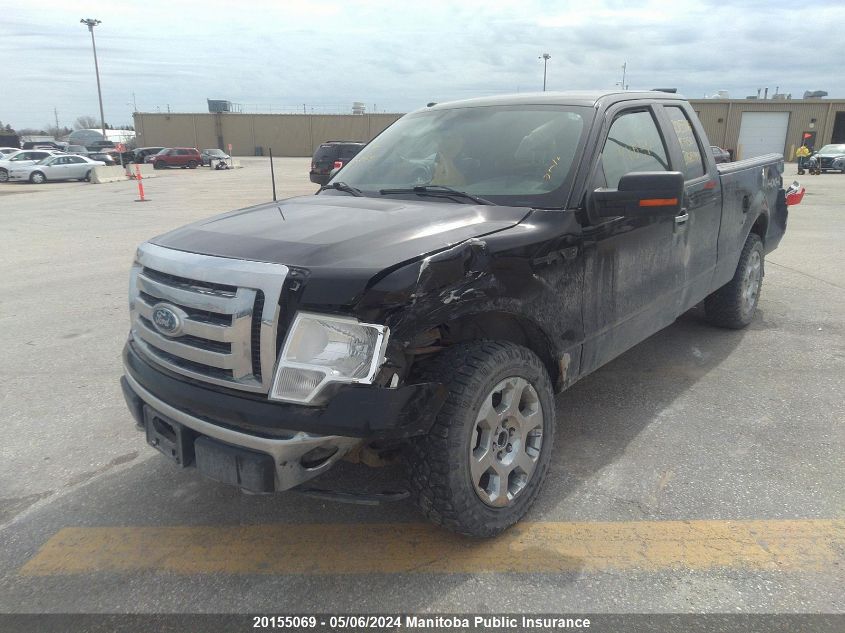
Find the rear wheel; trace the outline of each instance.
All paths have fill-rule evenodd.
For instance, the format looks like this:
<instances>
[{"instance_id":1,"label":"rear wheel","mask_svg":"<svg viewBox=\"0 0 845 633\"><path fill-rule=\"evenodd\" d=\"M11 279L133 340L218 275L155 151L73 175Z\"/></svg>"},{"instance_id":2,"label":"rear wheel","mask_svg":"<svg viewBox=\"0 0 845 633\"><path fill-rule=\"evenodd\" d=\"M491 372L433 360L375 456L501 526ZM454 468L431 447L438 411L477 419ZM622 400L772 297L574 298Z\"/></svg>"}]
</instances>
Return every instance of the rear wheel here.
<instances>
[{"instance_id":1,"label":"rear wheel","mask_svg":"<svg viewBox=\"0 0 845 633\"><path fill-rule=\"evenodd\" d=\"M193 160L192 160L187 163L187 167L190 169L195 169L197 166L197 162Z\"/></svg>"},{"instance_id":2,"label":"rear wheel","mask_svg":"<svg viewBox=\"0 0 845 633\"><path fill-rule=\"evenodd\" d=\"M477 341L453 346L425 365L421 379L444 383L449 390L449 394L429 434L413 440L406 454L410 489L421 511L434 523L466 535L488 537L498 534L522 518L534 502L548 469L555 431L555 414L552 387L547 371L537 356L526 348L506 342Z\"/></svg>"},{"instance_id":3,"label":"rear wheel","mask_svg":"<svg viewBox=\"0 0 845 633\"><path fill-rule=\"evenodd\" d=\"M8 177L8 171L5 169L0 168L0 182L7 182L9 178Z\"/></svg>"},{"instance_id":4,"label":"rear wheel","mask_svg":"<svg viewBox=\"0 0 845 633\"><path fill-rule=\"evenodd\" d=\"M704 302L705 314L708 321L717 326L735 329L745 328L752 320L758 304L764 273L764 251L762 242L759 236L753 233L748 237L743 249L734 275L731 281L707 297Z\"/></svg>"},{"instance_id":5,"label":"rear wheel","mask_svg":"<svg viewBox=\"0 0 845 633\"><path fill-rule=\"evenodd\" d=\"M46 176L41 172L37 171L32 173L30 177L30 181L34 184L43 184L46 180Z\"/></svg>"}]
</instances>

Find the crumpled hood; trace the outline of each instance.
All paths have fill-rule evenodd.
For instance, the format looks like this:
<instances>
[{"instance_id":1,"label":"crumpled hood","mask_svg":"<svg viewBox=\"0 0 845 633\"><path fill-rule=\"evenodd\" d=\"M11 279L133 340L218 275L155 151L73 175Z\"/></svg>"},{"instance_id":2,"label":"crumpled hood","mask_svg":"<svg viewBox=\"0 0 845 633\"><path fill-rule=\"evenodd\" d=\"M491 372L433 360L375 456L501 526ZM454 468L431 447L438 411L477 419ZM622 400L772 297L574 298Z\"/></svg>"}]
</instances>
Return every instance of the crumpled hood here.
<instances>
[{"instance_id":1,"label":"crumpled hood","mask_svg":"<svg viewBox=\"0 0 845 633\"><path fill-rule=\"evenodd\" d=\"M389 267L447 247L462 241L515 226L531 212L528 208L462 204L430 199L409 200L395 197L373 198L330 193L316 196L304 196L256 206L198 222L154 238L152 242L164 247L204 254L276 263L313 269L343 269L347 274L356 269L368 276Z\"/></svg>"}]
</instances>

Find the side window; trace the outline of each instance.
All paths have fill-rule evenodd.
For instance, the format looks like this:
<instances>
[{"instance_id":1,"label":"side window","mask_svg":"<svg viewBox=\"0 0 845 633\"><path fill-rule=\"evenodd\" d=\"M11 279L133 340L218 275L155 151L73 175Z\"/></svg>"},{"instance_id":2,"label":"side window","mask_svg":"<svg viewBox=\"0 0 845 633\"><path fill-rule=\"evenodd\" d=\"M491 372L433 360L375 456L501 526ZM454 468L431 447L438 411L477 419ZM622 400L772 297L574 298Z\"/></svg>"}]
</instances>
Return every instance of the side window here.
<instances>
[{"instance_id":1,"label":"side window","mask_svg":"<svg viewBox=\"0 0 845 633\"><path fill-rule=\"evenodd\" d=\"M699 144L691 124L683 110L676 106L665 106L664 108L671 121L674 130L677 136L683 156L685 180L691 180L703 176L705 172L705 168Z\"/></svg>"},{"instance_id":2,"label":"side window","mask_svg":"<svg viewBox=\"0 0 845 633\"><path fill-rule=\"evenodd\" d=\"M68 159L64 157L58 157L60 158L53 159L50 163L50 164L55 165L59 165L68 163Z\"/></svg>"},{"instance_id":3,"label":"side window","mask_svg":"<svg viewBox=\"0 0 845 633\"><path fill-rule=\"evenodd\" d=\"M654 119L649 111L635 111L621 114L612 124L602 153L601 162L608 188L616 188L622 176L631 172L658 171L669 171L668 155Z\"/></svg>"},{"instance_id":4,"label":"side window","mask_svg":"<svg viewBox=\"0 0 845 633\"><path fill-rule=\"evenodd\" d=\"M73 156L65 159L66 162L70 164L82 163L86 161L78 157Z\"/></svg>"}]
</instances>

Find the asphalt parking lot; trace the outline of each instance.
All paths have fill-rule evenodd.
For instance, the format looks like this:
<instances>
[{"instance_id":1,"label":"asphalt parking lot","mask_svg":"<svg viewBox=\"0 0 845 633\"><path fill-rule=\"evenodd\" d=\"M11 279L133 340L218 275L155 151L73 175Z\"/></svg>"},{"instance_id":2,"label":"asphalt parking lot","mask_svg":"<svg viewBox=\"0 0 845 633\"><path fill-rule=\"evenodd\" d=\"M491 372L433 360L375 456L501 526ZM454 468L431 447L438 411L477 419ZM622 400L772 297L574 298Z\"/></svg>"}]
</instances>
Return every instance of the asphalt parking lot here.
<instances>
[{"instance_id":1,"label":"asphalt parking lot","mask_svg":"<svg viewBox=\"0 0 845 633\"><path fill-rule=\"evenodd\" d=\"M469 541L425 525L408 501L373 507L335 504L290 493L254 497L176 469L146 445L127 412L119 389L120 353L128 327L126 285L135 246L145 239L197 219L271 198L268 160L251 158L240 171L168 170L145 182L148 202L138 204L136 183L0 184L0 456L0 612L574 612L845 612L845 280L845 175L803 176L808 192L802 205L792 209L782 246L769 256L758 316L746 331L724 331L707 326L696 309L557 397L559 428L550 476L538 501L523 523L497 540ZM377 486L395 479L396 470L345 463L324 477L324 484ZM307 157L276 160L279 197L313 193Z\"/></svg>"}]
</instances>

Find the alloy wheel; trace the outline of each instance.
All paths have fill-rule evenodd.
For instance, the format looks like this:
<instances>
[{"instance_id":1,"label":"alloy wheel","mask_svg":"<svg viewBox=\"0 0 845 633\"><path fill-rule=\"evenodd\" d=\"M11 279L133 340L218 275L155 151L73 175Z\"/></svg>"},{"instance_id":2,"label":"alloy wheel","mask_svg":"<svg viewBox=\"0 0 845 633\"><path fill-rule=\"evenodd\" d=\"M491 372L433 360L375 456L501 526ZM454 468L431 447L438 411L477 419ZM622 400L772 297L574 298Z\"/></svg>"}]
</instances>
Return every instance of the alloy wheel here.
<instances>
[{"instance_id":1,"label":"alloy wheel","mask_svg":"<svg viewBox=\"0 0 845 633\"><path fill-rule=\"evenodd\" d=\"M541 404L536 390L526 379L517 376L507 378L495 386L485 397L475 422L470 444L470 475L476 493L485 504L495 507L507 507L525 488L533 474L539 459L543 438L543 426L544 418Z\"/></svg>"}]
</instances>

